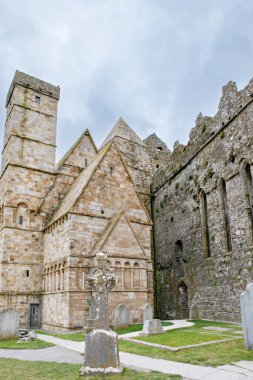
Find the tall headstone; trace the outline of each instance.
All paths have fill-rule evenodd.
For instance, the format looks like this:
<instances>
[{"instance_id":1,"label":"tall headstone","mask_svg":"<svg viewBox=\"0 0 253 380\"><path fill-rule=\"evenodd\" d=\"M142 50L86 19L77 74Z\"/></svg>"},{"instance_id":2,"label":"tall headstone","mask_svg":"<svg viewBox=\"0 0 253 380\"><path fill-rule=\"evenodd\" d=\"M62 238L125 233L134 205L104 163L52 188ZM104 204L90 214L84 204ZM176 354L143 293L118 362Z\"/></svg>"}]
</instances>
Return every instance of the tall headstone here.
<instances>
[{"instance_id":1,"label":"tall headstone","mask_svg":"<svg viewBox=\"0 0 253 380\"><path fill-rule=\"evenodd\" d=\"M128 307L124 304L120 304L115 310L115 320L114 327L115 329L127 327L129 324L129 318L130 316Z\"/></svg>"},{"instance_id":2,"label":"tall headstone","mask_svg":"<svg viewBox=\"0 0 253 380\"><path fill-rule=\"evenodd\" d=\"M144 324L145 320L152 320L153 318L153 309L151 305L149 304L145 304L143 308L143 322Z\"/></svg>"},{"instance_id":3,"label":"tall headstone","mask_svg":"<svg viewBox=\"0 0 253 380\"><path fill-rule=\"evenodd\" d=\"M19 334L19 314L17 310L11 308L7 309L6 309L1 312L0 313L0 340L5 340L14 339L18 338Z\"/></svg>"},{"instance_id":4,"label":"tall headstone","mask_svg":"<svg viewBox=\"0 0 253 380\"><path fill-rule=\"evenodd\" d=\"M107 267L107 255L101 252L97 254L97 267L96 271L88 276L89 282L96 294L95 298L96 318L95 316L94 330L90 333L86 335L84 361L84 367L81 368L81 375L87 376L103 374L118 373L122 371L120 367L118 344L118 336L114 331L110 330L109 323L108 298L108 293L115 285L119 278Z\"/></svg>"},{"instance_id":5,"label":"tall headstone","mask_svg":"<svg viewBox=\"0 0 253 380\"><path fill-rule=\"evenodd\" d=\"M197 304L193 304L192 306L191 304L190 311L190 320L196 320L200 319L199 314L199 309Z\"/></svg>"},{"instance_id":6,"label":"tall headstone","mask_svg":"<svg viewBox=\"0 0 253 380\"><path fill-rule=\"evenodd\" d=\"M241 312L243 329L244 337L244 345L246 350L253 350L253 323L252 325L253 317L253 283L249 283L246 288L246 291L242 293L240 298L241 306Z\"/></svg>"}]
</instances>

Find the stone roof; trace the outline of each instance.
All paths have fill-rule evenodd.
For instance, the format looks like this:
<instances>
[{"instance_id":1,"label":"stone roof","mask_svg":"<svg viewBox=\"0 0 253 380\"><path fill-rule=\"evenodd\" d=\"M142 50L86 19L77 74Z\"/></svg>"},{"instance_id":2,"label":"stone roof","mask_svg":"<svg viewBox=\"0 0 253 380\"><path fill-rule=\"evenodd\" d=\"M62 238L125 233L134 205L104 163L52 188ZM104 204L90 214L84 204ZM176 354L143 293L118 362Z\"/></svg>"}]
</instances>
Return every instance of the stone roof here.
<instances>
[{"instance_id":1,"label":"stone roof","mask_svg":"<svg viewBox=\"0 0 253 380\"><path fill-rule=\"evenodd\" d=\"M93 175L97 167L111 146L111 144L107 144L104 148L100 150L98 154L94 159L89 165L88 167L83 169L72 185L69 191L63 200L60 206L53 216L51 220L49 221L48 226L52 224L63 216L72 208L86 186L89 182Z\"/></svg>"},{"instance_id":2,"label":"stone roof","mask_svg":"<svg viewBox=\"0 0 253 380\"><path fill-rule=\"evenodd\" d=\"M100 148L100 149L104 147L107 143L113 139L113 138L118 137L131 141L135 143L146 147L146 145L138 136L128 125L121 117L119 119L102 144Z\"/></svg>"},{"instance_id":3,"label":"stone roof","mask_svg":"<svg viewBox=\"0 0 253 380\"><path fill-rule=\"evenodd\" d=\"M6 98L6 108L8 104L11 96L16 84L29 88L30 88L38 92L48 95L57 99L61 98L60 97L60 90L59 86L55 86L51 84L36 78L24 73L17 70L16 71Z\"/></svg>"}]
</instances>

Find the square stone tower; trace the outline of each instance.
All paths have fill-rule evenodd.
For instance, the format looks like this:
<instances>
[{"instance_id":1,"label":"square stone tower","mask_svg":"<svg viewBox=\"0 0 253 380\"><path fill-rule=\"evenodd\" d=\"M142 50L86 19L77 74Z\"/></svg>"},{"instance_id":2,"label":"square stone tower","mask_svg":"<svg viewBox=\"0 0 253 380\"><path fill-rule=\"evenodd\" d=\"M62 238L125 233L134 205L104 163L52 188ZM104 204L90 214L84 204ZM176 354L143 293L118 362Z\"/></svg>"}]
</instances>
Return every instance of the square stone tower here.
<instances>
[{"instance_id":1,"label":"square stone tower","mask_svg":"<svg viewBox=\"0 0 253 380\"><path fill-rule=\"evenodd\" d=\"M20 72L16 71L7 96L6 103L7 110L2 158L2 169L0 183L1 200L0 205L1 224L0 237L0 265L1 269L0 286L0 308L15 307L20 310L21 324L26 325L31 313L40 319L40 295L42 282L43 242L44 214L40 211L40 206L54 180L57 108L60 92L59 88Z\"/></svg>"}]
</instances>

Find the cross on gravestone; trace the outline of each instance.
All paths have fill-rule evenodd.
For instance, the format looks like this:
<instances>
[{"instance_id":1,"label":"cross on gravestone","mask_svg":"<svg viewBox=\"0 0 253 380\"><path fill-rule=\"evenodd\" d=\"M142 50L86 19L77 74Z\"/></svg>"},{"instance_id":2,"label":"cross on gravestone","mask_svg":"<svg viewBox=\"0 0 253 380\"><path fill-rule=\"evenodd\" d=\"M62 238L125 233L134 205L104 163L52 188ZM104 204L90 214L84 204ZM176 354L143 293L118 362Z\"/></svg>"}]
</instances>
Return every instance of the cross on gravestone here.
<instances>
[{"instance_id":1,"label":"cross on gravestone","mask_svg":"<svg viewBox=\"0 0 253 380\"><path fill-rule=\"evenodd\" d=\"M117 334L109 328L108 296L108 292L112 289L118 280L118 276L113 273L107 266L107 255L101 252L97 254L97 268L92 274L88 275L88 280L94 292L95 290L95 300L96 314L94 326L94 330L90 333L86 335L85 344L84 365L81 369L81 374L85 376L106 374L115 373L121 373L122 369L120 366Z\"/></svg>"},{"instance_id":2,"label":"cross on gravestone","mask_svg":"<svg viewBox=\"0 0 253 380\"><path fill-rule=\"evenodd\" d=\"M110 329L109 324L108 298L108 292L114 287L118 280L118 276L113 273L110 268L107 267L107 255L102 252L97 254L97 270L92 274L88 275L88 281L91 286L96 293L95 298L96 317L94 325L95 329L103 329L108 330Z\"/></svg>"}]
</instances>

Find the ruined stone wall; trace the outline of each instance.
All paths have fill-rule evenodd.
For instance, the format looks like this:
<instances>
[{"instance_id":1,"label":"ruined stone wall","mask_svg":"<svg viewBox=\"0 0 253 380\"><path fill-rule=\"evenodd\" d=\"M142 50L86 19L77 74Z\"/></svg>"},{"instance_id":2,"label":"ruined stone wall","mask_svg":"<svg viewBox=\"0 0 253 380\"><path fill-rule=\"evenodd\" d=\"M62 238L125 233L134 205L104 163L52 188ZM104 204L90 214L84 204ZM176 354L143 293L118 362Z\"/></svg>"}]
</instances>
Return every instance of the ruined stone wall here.
<instances>
[{"instance_id":1,"label":"ruined stone wall","mask_svg":"<svg viewBox=\"0 0 253 380\"><path fill-rule=\"evenodd\" d=\"M157 300L157 313L160 318L188 318L189 306L196 302L199 307L201 318L234 321L240 321L239 296L253 276L253 250L252 243L253 225L252 202L253 114L253 105L252 101L253 85L252 80L244 90L238 91L233 81L224 87L218 113L212 118L199 115L187 146L177 145L171 155L169 165L155 175L153 186L153 206Z\"/></svg>"}]
</instances>

